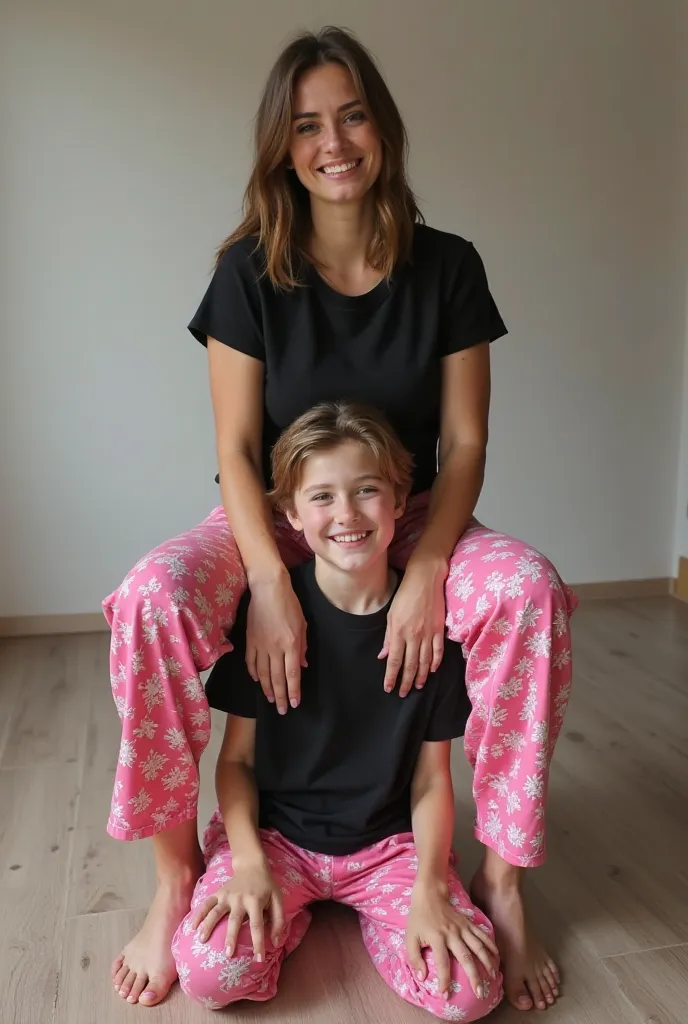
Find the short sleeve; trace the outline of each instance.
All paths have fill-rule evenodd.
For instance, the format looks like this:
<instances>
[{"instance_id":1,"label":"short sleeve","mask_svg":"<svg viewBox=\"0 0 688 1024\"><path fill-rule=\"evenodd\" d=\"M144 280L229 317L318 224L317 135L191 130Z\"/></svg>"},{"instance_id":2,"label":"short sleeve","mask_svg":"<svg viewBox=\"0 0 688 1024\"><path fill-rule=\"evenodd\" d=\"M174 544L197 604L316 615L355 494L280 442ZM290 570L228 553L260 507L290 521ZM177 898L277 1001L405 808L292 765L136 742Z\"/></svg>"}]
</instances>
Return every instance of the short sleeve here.
<instances>
[{"instance_id":1,"label":"short sleeve","mask_svg":"<svg viewBox=\"0 0 688 1024\"><path fill-rule=\"evenodd\" d=\"M469 348L486 341L491 342L505 335L507 330L490 291L483 261L472 244L468 242L454 273L449 275L449 287L444 308L441 355L445 356Z\"/></svg>"},{"instance_id":2,"label":"short sleeve","mask_svg":"<svg viewBox=\"0 0 688 1024\"><path fill-rule=\"evenodd\" d=\"M425 741L444 741L453 739L464 735L466 724L471 711L471 705L466 691L465 680L465 664L461 646L454 641L446 640L443 661L435 674L437 687L432 714L424 737Z\"/></svg>"},{"instance_id":3,"label":"short sleeve","mask_svg":"<svg viewBox=\"0 0 688 1024\"><path fill-rule=\"evenodd\" d=\"M231 348L265 362L265 349L263 337L260 297L258 284L260 273L253 240L245 239L234 244L224 253L219 262L199 307L188 326L189 331L202 345L207 345L208 336L214 338Z\"/></svg>"},{"instance_id":4,"label":"short sleeve","mask_svg":"<svg viewBox=\"0 0 688 1024\"><path fill-rule=\"evenodd\" d=\"M250 596L246 591L238 606L235 622L230 635L234 648L231 652L222 655L213 668L205 686L208 702L211 707L243 718L257 718L258 697L263 695L260 687L249 675L245 661L247 613Z\"/></svg>"}]
</instances>

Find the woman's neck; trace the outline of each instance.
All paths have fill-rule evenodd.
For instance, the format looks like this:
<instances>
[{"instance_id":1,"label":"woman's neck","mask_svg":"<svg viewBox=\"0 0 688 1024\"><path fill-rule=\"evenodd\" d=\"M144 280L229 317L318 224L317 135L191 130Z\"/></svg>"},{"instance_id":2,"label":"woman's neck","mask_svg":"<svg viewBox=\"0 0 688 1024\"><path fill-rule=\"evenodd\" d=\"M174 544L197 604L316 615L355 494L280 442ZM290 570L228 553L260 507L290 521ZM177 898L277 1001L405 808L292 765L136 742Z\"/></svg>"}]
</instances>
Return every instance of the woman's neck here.
<instances>
[{"instance_id":1,"label":"woman's neck","mask_svg":"<svg viewBox=\"0 0 688 1024\"><path fill-rule=\"evenodd\" d=\"M389 567L386 556L379 558L373 564L358 572L345 572L316 556L315 561L315 578L320 589L329 602L341 610L350 614L361 615L371 614L385 607L393 593L397 578L395 572Z\"/></svg>"},{"instance_id":2,"label":"woman's neck","mask_svg":"<svg viewBox=\"0 0 688 1024\"><path fill-rule=\"evenodd\" d=\"M312 230L309 247L311 256L327 275L346 279L370 270L367 259L368 252L373 233L373 209L371 201L336 204L311 200Z\"/></svg>"}]
</instances>

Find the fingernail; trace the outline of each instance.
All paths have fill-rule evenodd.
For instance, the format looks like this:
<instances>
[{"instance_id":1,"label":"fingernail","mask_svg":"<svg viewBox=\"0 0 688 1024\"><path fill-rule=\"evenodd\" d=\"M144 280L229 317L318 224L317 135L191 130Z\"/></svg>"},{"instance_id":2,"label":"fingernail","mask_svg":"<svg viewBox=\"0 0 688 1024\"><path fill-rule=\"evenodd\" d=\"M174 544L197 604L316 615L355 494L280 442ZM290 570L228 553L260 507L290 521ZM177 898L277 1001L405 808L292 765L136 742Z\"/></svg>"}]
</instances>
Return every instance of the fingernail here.
<instances>
[{"instance_id":1,"label":"fingernail","mask_svg":"<svg viewBox=\"0 0 688 1024\"><path fill-rule=\"evenodd\" d=\"M267 699L269 703L273 704L275 703L275 699L274 696L268 696ZM257 682L257 680L254 680L254 682Z\"/></svg>"},{"instance_id":2,"label":"fingernail","mask_svg":"<svg viewBox=\"0 0 688 1024\"><path fill-rule=\"evenodd\" d=\"M255 959L256 962L261 963L263 962L263 958L261 954L256 954L254 959Z\"/></svg>"},{"instance_id":3,"label":"fingernail","mask_svg":"<svg viewBox=\"0 0 688 1024\"><path fill-rule=\"evenodd\" d=\"M280 715L284 715L288 712L286 707L281 706L279 707L278 708L278 712Z\"/></svg>"},{"instance_id":4,"label":"fingernail","mask_svg":"<svg viewBox=\"0 0 688 1024\"><path fill-rule=\"evenodd\" d=\"M422 981L424 978L424 974L422 970L418 970L417 973L417 978Z\"/></svg>"},{"instance_id":5,"label":"fingernail","mask_svg":"<svg viewBox=\"0 0 688 1024\"><path fill-rule=\"evenodd\" d=\"M299 705L299 700L295 698L290 699L290 704L292 708L297 708Z\"/></svg>"}]
</instances>

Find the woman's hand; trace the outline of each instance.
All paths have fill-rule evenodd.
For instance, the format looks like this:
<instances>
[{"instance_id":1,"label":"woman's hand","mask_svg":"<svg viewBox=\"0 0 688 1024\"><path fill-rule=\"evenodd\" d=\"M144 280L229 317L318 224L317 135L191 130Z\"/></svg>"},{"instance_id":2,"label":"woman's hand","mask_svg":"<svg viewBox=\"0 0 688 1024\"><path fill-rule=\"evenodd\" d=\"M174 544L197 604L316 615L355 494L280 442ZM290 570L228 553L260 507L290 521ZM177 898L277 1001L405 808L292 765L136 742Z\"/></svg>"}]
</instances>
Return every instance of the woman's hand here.
<instances>
[{"instance_id":1,"label":"woman's hand","mask_svg":"<svg viewBox=\"0 0 688 1024\"><path fill-rule=\"evenodd\" d=\"M419 688L425 684L429 673L437 670L442 660L444 647L446 608L444 589L446 565L419 565L415 567L410 564L390 607L384 643L379 658L388 658L383 688L389 693L394 687L400 670L403 666L400 696L406 696L414 684Z\"/></svg>"},{"instance_id":2,"label":"woman's hand","mask_svg":"<svg viewBox=\"0 0 688 1024\"><path fill-rule=\"evenodd\" d=\"M420 981L426 979L427 966L421 952L422 948L428 947L432 950L440 992L443 996L448 997L451 981L450 954L461 964L472 988L478 998L487 998L489 987L483 986L477 966L480 962L490 977L495 978L499 957L498 950L492 938L465 915L454 911L449 902L447 884L439 880L428 882L417 880L412 890L411 905L406 931L406 948L410 964Z\"/></svg>"},{"instance_id":3,"label":"woman's hand","mask_svg":"<svg viewBox=\"0 0 688 1024\"><path fill-rule=\"evenodd\" d=\"M277 945L284 926L282 895L265 863L238 868L233 878L214 895L207 898L194 914L191 924L194 929L199 928L199 937L202 942L207 942L218 923L228 914L226 942L226 955L231 958L234 954L238 936L244 920L248 917L255 960L262 963L265 958L265 919L266 911L271 921L271 939L273 946Z\"/></svg>"},{"instance_id":4,"label":"woman's hand","mask_svg":"<svg viewBox=\"0 0 688 1024\"><path fill-rule=\"evenodd\" d=\"M293 589L289 577L286 573L273 582L252 584L247 620L246 662L251 678L260 683L267 700L276 704L280 714L285 714L290 703L295 709L300 701L301 668L306 666L306 623L297 597Z\"/></svg>"}]
</instances>

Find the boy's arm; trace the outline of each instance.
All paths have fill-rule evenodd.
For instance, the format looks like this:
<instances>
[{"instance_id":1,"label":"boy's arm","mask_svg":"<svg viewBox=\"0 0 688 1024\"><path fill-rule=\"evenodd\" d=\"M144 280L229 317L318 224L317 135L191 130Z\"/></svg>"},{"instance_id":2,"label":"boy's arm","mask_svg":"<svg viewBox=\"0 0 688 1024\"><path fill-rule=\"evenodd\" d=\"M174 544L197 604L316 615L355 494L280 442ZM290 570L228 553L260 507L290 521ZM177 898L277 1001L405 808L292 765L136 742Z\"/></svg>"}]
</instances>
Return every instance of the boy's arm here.
<instances>
[{"instance_id":1,"label":"boy's arm","mask_svg":"<svg viewBox=\"0 0 688 1024\"><path fill-rule=\"evenodd\" d=\"M239 867L263 862L265 858L258 829L258 794L253 770L255 745L256 719L235 716L230 714L227 718L224 737L216 768L216 790L220 811L228 838L235 870Z\"/></svg>"},{"instance_id":2,"label":"boy's arm","mask_svg":"<svg viewBox=\"0 0 688 1024\"><path fill-rule=\"evenodd\" d=\"M411 796L412 826L418 858L417 884L439 881L446 886L454 822L454 799L450 768L451 740L423 742L412 781Z\"/></svg>"}]
</instances>

